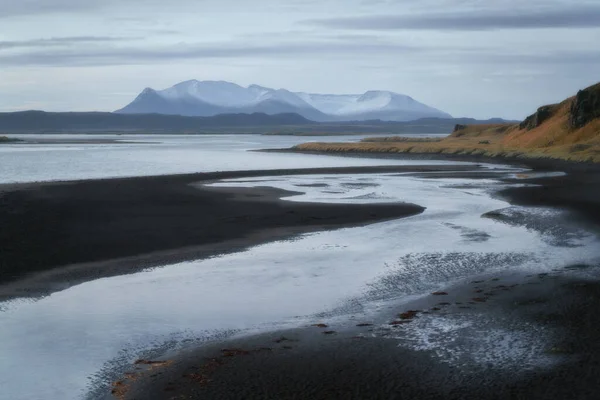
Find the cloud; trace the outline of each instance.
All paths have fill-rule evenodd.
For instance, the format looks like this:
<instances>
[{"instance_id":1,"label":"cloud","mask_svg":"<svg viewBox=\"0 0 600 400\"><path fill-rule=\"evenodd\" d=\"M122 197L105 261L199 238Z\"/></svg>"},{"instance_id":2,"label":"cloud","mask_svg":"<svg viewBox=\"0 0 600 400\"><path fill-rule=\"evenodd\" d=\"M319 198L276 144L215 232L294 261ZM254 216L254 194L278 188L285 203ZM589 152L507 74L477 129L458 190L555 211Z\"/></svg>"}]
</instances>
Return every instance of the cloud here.
<instances>
[{"instance_id":1,"label":"cloud","mask_svg":"<svg viewBox=\"0 0 600 400\"><path fill-rule=\"evenodd\" d=\"M600 5L579 5L573 3L564 8L537 8L526 10L503 9L499 10L495 9L464 11L441 13L437 12L422 14L394 15L378 15L305 20L301 23L322 27L361 30L430 30L455 31L468 31L520 29L559 28L600 28Z\"/></svg>"},{"instance_id":2,"label":"cloud","mask_svg":"<svg viewBox=\"0 0 600 400\"><path fill-rule=\"evenodd\" d=\"M23 41L0 41L0 50L26 48L38 48L62 46L66 46L83 43L106 43L124 41L134 40L139 38L112 37L98 36L76 36L72 37L60 37L44 39L43 38Z\"/></svg>"},{"instance_id":3,"label":"cloud","mask_svg":"<svg viewBox=\"0 0 600 400\"><path fill-rule=\"evenodd\" d=\"M337 40L309 40L268 43L229 41L206 43L174 43L169 45L137 46L121 44L133 38L101 37L75 37L44 39L16 42L0 42L0 66L57 66L61 67L84 66L150 65L204 59L272 60L283 59L309 60L322 59L355 60L370 60L374 65L396 63L401 60L404 65L436 66L440 68L450 65L514 66L530 66L545 68L550 65L567 67L579 65L600 66L600 51L565 49L549 49L531 52L506 48L502 50L470 46L418 46L380 40L375 37L367 38L341 35ZM1 52L2 49L20 48L28 48L21 52ZM97 42L95 46L88 46L87 42ZM73 46L61 46L66 43Z\"/></svg>"},{"instance_id":4,"label":"cloud","mask_svg":"<svg viewBox=\"0 0 600 400\"><path fill-rule=\"evenodd\" d=\"M422 52L422 48L399 44L381 43L316 42L304 42L300 43L282 43L258 45L230 44L225 43L203 44L186 44L182 43L163 47L146 48L136 47L124 47L82 48L51 50L41 49L19 54L10 54L0 55L0 65L11 66L29 66L33 65L48 66L85 66L108 65L127 65L163 62L172 62L178 60L203 59L216 58L224 59L231 58L277 58L293 56L327 56L392 54Z\"/></svg>"},{"instance_id":5,"label":"cloud","mask_svg":"<svg viewBox=\"0 0 600 400\"><path fill-rule=\"evenodd\" d=\"M16 16L23 16L61 12L79 11L92 10L103 6L103 2L99 0L88 0L84 1L66 0L54 0L50 1L46 0L25 0L13 1L9 0L0 2L0 18L4 18Z\"/></svg>"}]
</instances>

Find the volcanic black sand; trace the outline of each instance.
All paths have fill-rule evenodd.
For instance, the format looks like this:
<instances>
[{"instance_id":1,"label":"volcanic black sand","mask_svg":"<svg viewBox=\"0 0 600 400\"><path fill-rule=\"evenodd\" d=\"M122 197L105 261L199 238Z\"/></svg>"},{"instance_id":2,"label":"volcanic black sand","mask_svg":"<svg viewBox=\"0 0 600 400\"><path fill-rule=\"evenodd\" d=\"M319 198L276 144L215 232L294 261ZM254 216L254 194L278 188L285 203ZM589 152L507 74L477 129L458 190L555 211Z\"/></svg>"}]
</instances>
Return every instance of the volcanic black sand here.
<instances>
[{"instance_id":1,"label":"volcanic black sand","mask_svg":"<svg viewBox=\"0 0 600 400\"><path fill-rule=\"evenodd\" d=\"M381 167L280 170L274 171L246 171L32 184L0 185L0 273L0 300L21 296L40 296L95 278L134 272L151 266L162 265L235 251L266 241L290 237L299 233L364 224L421 213L423 208L414 204L344 205L280 201L279 197L289 193L268 188L250 189L203 189L201 184L220 179L279 175L336 173L389 172L463 171L477 169L472 166L387 166Z\"/></svg>"},{"instance_id":2,"label":"volcanic black sand","mask_svg":"<svg viewBox=\"0 0 600 400\"><path fill-rule=\"evenodd\" d=\"M545 274L529 276L513 273L474 277L413 302L395 306L366 321L359 318L314 320L315 326L217 342L155 359L140 359L106 391L107 398L148 400L159 399L582 399L597 399L600 392L600 283L599 265L568 265ZM203 189L201 184L219 179L298 174L425 172L456 171L445 176L489 177L490 172L471 166L399 166L276 171L251 171L57 183L0 186L0 227L2 280L0 295L6 297L46 294L94 278L137 271L141 268L238 250L262 242L292 236L298 233L374 222L422 212L421 206L408 204L360 205L333 205L286 202L278 198L289 193L270 189ZM536 183L541 186L513 188L497 193L513 204L553 206L570 210L573 221L595 231L599 230L600 175L596 170L574 172L562 177L523 179L523 183ZM465 321L469 322L455 340L442 332L430 342L441 351L461 356L452 363L432 349L419 351L411 347L416 335L431 329L439 321ZM535 224L514 218L505 222L543 230ZM535 333L519 345L519 333L528 334ZM545 362L526 367L531 360ZM491 212L488 218L504 218Z\"/></svg>"},{"instance_id":3,"label":"volcanic black sand","mask_svg":"<svg viewBox=\"0 0 600 400\"><path fill-rule=\"evenodd\" d=\"M596 399L600 384L600 327L597 314L600 304L600 284L586 279L567 278L562 270L555 273L529 276L509 275L486 276L447 289L447 295L433 295L388 311L387 319L368 320L353 319L350 324L315 319L315 326L220 342L156 360L140 360L119 380L113 383L113 397L128 399L458 399ZM444 332L429 341L439 351L460 354L460 362L449 362L432 351L417 351L409 346L415 332L429 330L436 320L455 320L470 322L454 340L443 340ZM511 352L513 330L527 332L529 323L538 326L551 338L532 336L516 356L504 366L502 348L507 346L505 353ZM528 345L533 357L551 365L524 368L529 359ZM485 343L487 332L503 331ZM487 360L477 363L479 357Z\"/></svg>"},{"instance_id":4,"label":"volcanic black sand","mask_svg":"<svg viewBox=\"0 0 600 400\"><path fill-rule=\"evenodd\" d=\"M477 276L410 303L396 306L367 321L352 317L345 321L322 318L303 328L245 337L214 343L152 360L140 360L113 384L112 396L124 399L428 399L597 399L600 392L600 265L567 265L547 273L531 275L511 273ZM573 221L597 232L599 228L600 176L596 171L559 177L524 179L541 186L508 189L497 194L514 204L554 206L569 210ZM456 338L439 327L438 335L429 338L430 349L420 350L410 347L420 333L431 331L440 322L466 323ZM503 222L524 225L528 224L517 217ZM544 221L538 221L539 226L532 224L527 228L543 230ZM451 354L459 354L453 362Z\"/></svg>"}]
</instances>

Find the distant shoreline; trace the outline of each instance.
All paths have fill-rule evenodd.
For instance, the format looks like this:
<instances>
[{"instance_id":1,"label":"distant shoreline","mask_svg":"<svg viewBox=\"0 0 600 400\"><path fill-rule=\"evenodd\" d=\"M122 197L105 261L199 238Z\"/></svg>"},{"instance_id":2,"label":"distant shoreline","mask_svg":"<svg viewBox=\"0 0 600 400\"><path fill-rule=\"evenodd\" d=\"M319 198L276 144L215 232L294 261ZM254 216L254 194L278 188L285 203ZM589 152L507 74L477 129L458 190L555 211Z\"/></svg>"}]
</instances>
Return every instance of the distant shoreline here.
<instances>
[{"instance_id":1,"label":"distant shoreline","mask_svg":"<svg viewBox=\"0 0 600 400\"><path fill-rule=\"evenodd\" d=\"M494 156L482 154L450 153L424 152L426 153L412 152L376 151L369 151L353 147L353 143L330 143L337 148L326 148L327 143L315 143L313 147L311 142L289 148L254 150L263 152L292 153L349 157L383 159L431 160L484 163L521 166L537 170L542 170L584 172L593 172L600 171L600 162L578 161L541 157L540 158L498 155Z\"/></svg>"}]
</instances>

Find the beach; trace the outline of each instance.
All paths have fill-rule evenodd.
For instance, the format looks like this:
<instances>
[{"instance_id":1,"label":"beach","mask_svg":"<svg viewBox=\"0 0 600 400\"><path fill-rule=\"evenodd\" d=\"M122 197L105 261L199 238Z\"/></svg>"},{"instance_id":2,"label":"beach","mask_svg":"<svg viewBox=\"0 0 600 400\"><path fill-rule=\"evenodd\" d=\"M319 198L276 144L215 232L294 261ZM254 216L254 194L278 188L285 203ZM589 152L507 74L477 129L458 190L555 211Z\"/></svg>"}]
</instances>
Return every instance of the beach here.
<instances>
[{"instance_id":1,"label":"beach","mask_svg":"<svg viewBox=\"0 0 600 400\"><path fill-rule=\"evenodd\" d=\"M595 314L600 302L600 263L557 263L547 272L531 273L501 266L527 262L534 265L536 257L522 253L435 253L407 257L401 262L443 268L433 281L406 292L412 278L410 271L386 272L382 281L369 290L375 309L367 313L363 307L309 315L290 327L238 331L189 344L135 353L107 368L85 398L154 399L228 399L251 398L294 399L354 399L375 398L472 399L521 398L533 399L594 398L598 386L592 377L599 371L598 327ZM542 235L552 248L574 251L587 236L580 236L579 229L598 234L598 206L600 175L597 170L573 168L566 174L533 165L512 170L491 164L433 165L400 165L241 171L1 185L2 241L8 244L0 257L7 268L0 291L3 300L49 298L106 278L129 275L142 277L150 267L168 273L171 264L244 253L260 244L289 240L309 233L397 221L423 214L437 200L415 197L412 201L340 202L290 201L305 193L335 193L334 179L346 179L336 185L368 191L379 178L438 182L473 195L475 188L490 186L490 178L498 182L492 196L511 206L472 217ZM468 249L471 242L483 249L495 234L444 222L445 228L457 231ZM184 318L195 309L187 306L176 313ZM559 213L529 212L540 207ZM211 308L209 304L198 304L199 309ZM436 291L422 292L432 284ZM423 217L423 226L434 224Z\"/></svg>"},{"instance_id":2,"label":"beach","mask_svg":"<svg viewBox=\"0 0 600 400\"><path fill-rule=\"evenodd\" d=\"M324 316L301 328L220 341L154 360L139 360L123 378L114 382L113 395L126 399L368 399L501 399L506 398L539 399L595 399L600 386L595 378L600 372L600 328L596 316L600 301L600 264L576 265L537 274L510 272L474 275L442 290L411 301L387 307L374 318L366 320L352 316L342 321ZM599 227L598 208L598 173L589 173L530 179L539 186L512 188L497 193L515 205L550 205L569 209L573 218L597 231ZM544 230L544 220L527 221L518 216L504 217L504 223L529 225L530 229Z\"/></svg>"}]
</instances>

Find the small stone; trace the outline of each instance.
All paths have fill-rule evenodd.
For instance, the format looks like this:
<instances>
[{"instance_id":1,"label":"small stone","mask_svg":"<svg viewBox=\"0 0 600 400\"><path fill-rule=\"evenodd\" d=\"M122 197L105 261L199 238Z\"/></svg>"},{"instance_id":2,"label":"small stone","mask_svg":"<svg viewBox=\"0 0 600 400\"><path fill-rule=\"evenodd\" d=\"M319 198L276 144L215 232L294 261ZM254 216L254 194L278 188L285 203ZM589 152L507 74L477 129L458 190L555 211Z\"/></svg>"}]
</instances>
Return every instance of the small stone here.
<instances>
[{"instance_id":1,"label":"small stone","mask_svg":"<svg viewBox=\"0 0 600 400\"><path fill-rule=\"evenodd\" d=\"M417 315L418 311L413 310L409 310L409 311L399 314L399 317L402 319L411 319L415 317Z\"/></svg>"},{"instance_id":2,"label":"small stone","mask_svg":"<svg viewBox=\"0 0 600 400\"><path fill-rule=\"evenodd\" d=\"M224 357L232 357L240 355L246 355L250 354L250 352L242 349L235 348L233 349L223 349L220 351L224 354L221 355Z\"/></svg>"},{"instance_id":3,"label":"small stone","mask_svg":"<svg viewBox=\"0 0 600 400\"><path fill-rule=\"evenodd\" d=\"M406 324L412 322L412 320L399 320L397 321L393 321L388 324L394 326L399 325Z\"/></svg>"}]
</instances>

